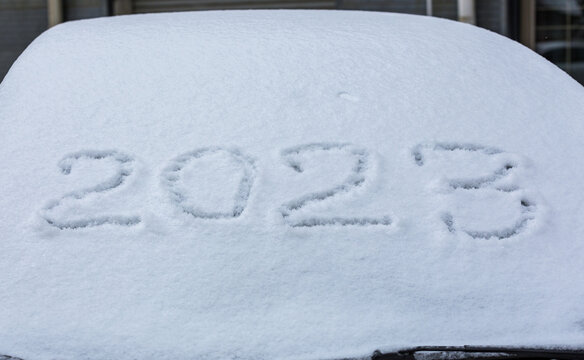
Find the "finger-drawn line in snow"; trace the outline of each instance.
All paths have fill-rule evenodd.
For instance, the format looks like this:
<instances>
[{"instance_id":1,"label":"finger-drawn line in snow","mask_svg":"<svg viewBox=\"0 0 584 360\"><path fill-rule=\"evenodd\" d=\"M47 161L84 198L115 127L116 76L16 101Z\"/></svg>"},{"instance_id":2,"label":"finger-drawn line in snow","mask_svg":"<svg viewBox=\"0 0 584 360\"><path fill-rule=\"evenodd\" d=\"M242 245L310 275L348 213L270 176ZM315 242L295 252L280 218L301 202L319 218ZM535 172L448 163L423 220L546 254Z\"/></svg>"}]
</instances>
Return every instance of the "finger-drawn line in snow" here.
<instances>
[{"instance_id":1,"label":"finger-drawn line in snow","mask_svg":"<svg viewBox=\"0 0 584 360\"><path fill-rule=\"evenodd\" d=\"M489 176L480 177L469 179L450 179L448 183L450 188L455 189L462 189L469 190L478 189L491 186L491 185L509 175L511 170L517 167L517 165L509 162L504 165L500 168L495 171ZM514 185L508 185L506 186L498 186L494 187L496 190L504 192L511 192L516 191L520 188Z\"/></svg>"},{"instance_id":2,"label":"finger-drawn line in snow","mask_svg":"<svg viewBox=\"0 0 584 360\"><path fill-rule=\"evenodd\" d=\"M23 360L22 358L6 355L0 355L0 360Z\"/></svg>"},{"instance_id":3,"label":"finger-drawn line in snow","mask_svg":"<svg viewBox=\"0 0 584 360\"><path fill-rule=\"evenodd\" d=\"M296 157L302 154L323 151L339 150L347 152L351 156L355 158L355 162L348 177L340 184L328 189L303 195L291 201L287 202L281 206L280 212L285 222L292 227L302 227L329 226L334 225L347 226L351 225L356 226L382 225L387 226L392 224L392 219L388 216L383 216L379 218L369 217L308 217L295 220L291 219L291 214L300 210L306 206L319 201L323 201L332 197L347 193L358 187L362 186L366 179L365 174L367 169L369 153L364 149L345 143L312 143L289 148L282 151L281 155L284 159L286 165L299 173L305 171L301 160Z\"/></svg>"},{"instance_id":4,"label":"finger-drawn line in snow","mask_svg":"<svg viewBox=\"0 0 584 360\"><path fill-rule=\"evenodd\" d=\"M493 238L502 239L506 239L518 234L526 228L530 221L535 218L536 207L534 203L523 199L521 202L521 214L518 220L511 226L505 228L488 231L483 231L469 230L462 228L461 230L473 238L480 239L488 239ZM449 213L444 213L442 219L451 234L456 232L454 224L454 217Z\"/></svg>"},{"instance_id":5,"label":"finger-drawn line in snow","mask_svg":"<svg viewBox=\"0 0 584 360\"><path fill-rule=\"evenodd\" d=\"M244 155L238 149L227 149L219 147L204 147L188 152L177 157L171 161L170 165L165 168L162 174L163 184L167 189L171 195L171 201L184 212L191 215L196 218L205 219L220 219L237 218L242 214L246 207L251 191L254 182L256 169L253 159ZM237 191L234 200L234 204L231 210L227 212L212 212L201 209L194 205L190 205L186 203L188 198L187 194L178 186L181 179L181 172L190 161L204 157L216 153L224 153L231 157L243 170L243 175L239 183Z\"/></svg>"},{"instance_id":6,"label":"finger-drawn line in snow","mask_svg":"<svg viewBox=\"0 0 584 360\"><path fill-rule=\"evenodd\" d=\"M520 165L513 161L508 161L503 166L496 170L490 175L468 179L448 179L447 182L449 187L453 190L459 189L464 190L477 190L485 188L508 193L519 191L521 189L515 184L501 186L495 185L499 181L507 176ZM479 231L460 228L466 233L473 238L482 239L496 238L501 239L506 239L518 234L526 228L529 222L535 218L536 207L534 202L524 198L520 199L521 209L521 213L514 225L505 228L489 231ZM504 153L502 150L492 147L473 144L453 143L429 143L416 145L411 152L415 162L419 166L423 166L425 162L423 151L465 151L481 153L485 155L490 156ZM441 216L443 222L446 226L449 232L456 233L455 220L451 213L447 212Z\"/></svg>"},{"instance_id":7,"label":"finger-drawn line in snow","mask_svg":"<svg viewBox=\"0 0 584 360\"><path fill-rule=\"evenodd\" d=\"M436 142L434 143L424 143L416 145L412 150L412 154L417 165L421 166L424 165L424 161L423 150L446 151L462 151L477 152L482 153L488 155L493 155L498 154L504 152L499 149L493 147L489 147L470 143L462 143Z\"/></svg>"},{"instance_id":8,"label":"finger-drawn line in snow","mask_svg":"<svg viewBox=\"0 0 584 360\"><path fill-rule=\"evenodd\" d=\"M112 190L122 185L125 181L133 172L133 158L125 154L115 150L106 150L104 151L94 150L81 151L65 156L58 164L62 174L66 175L70 174L75 163L81 159L98 160L109 158L113 159L118 164L118 168L116 172L113 176L94 186L78 190L65 194L58 200L53 201L43 208L43 217L48 224L62 230L67 229L78 229L103 225L108 224L115 225L132 226L141 222L140 216L104 215L93 217L70 219L59 219L49 214L54 210L61 205L67 200L74 199L80 200L86 197L92 193L104 193Z\"/></svg>"},{"instance_id":9,"label":"finger-drawn line in snow","mask_svg":"<svg viewBox=\"0 0 584 360\"><path fill-rule=\"evenodd\" d=\"M517 163L509 161L491 174L487 176L465 179L448 179L447 182L450 189L456 189L473 190L488 187L492 187L498 191L507 192L512 192L519 189L516 185L494 186L496 182L509 175L511 171L518 167ZM423 150L436 151L464 151L481 153L488 156L502 154L502 150L493 147L489 147L475 144L443 143L432 143L428 144L420 144L414 147L412 154L414 160L419 167L425 165L425 159L423 154Z\"/></svg>"}]
</instances>

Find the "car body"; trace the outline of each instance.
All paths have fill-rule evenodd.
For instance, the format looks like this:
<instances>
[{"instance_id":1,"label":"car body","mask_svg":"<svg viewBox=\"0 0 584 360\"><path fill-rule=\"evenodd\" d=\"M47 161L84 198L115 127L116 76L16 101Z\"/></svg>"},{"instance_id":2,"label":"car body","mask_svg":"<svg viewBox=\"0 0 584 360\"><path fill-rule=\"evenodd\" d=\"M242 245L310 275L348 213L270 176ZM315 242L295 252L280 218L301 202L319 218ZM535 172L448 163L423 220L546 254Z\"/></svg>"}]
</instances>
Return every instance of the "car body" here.
<instances>
[{"instance_id":1,"label":"car body","mask_svg":"<svg viewBox=\"0 0 584 360\"><path fill-rule=\"evenodd\" d=\"M584 89L560 69L516 42L470 25L422 16L342 11L229 11L129 16L64 23L45 32L21 55L0 86L0 254L0 353L26 359L333 359L370 356L375 349L385 354L416 346L521 346L582 349L584 336L583 242L584 184Z\"/></svg>"}]
</instances>

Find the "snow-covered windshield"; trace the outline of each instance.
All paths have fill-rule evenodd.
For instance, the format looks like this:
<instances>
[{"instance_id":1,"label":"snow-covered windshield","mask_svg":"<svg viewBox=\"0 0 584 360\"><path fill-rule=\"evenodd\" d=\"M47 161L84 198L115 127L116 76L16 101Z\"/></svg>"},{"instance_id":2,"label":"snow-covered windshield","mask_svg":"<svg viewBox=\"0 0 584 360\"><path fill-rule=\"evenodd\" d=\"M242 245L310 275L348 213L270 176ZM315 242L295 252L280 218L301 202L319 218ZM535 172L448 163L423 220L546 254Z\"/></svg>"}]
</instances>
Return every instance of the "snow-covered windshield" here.
<instances>
[{"instance_id":1,"label":"snow-covered windshield","mask_svg":"<svg viewBox=\"0 0 584 360\"><path fill-rule=\"evenodd\" d=\"M584 89L567 75L530 50L501 36L469 25L427 17L359 12L295 11L241 11L132 16L66 23L46 32L21 56L0 86L0 352L28 359L327 359L370 355L375 348L384 351L419 345L584 345L584 205Z\"/></svg>"}]
</instances>

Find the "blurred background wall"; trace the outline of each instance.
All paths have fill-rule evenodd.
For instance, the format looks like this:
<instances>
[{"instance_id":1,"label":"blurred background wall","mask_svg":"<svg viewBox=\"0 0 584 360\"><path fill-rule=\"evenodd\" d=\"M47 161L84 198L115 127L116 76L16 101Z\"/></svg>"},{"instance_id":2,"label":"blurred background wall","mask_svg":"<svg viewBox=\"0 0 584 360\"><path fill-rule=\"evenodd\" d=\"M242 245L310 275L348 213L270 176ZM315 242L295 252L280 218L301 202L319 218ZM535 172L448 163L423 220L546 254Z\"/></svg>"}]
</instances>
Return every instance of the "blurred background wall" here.
<instances>
[{"instance_id":1,"label":"blurred background wall","mask_svg":"<svg viewBox=\"0 0 584 360\"><path fill-rule=\"evenodd\" d=\"M0 0L0 82L4 77L11 65L31 41L50 26L67 21L97 17L141 13L230 9L332 9L386 11L434 16L468 22L501 34L524 44L556 64L584 85L584 0Z\"/></svg>"}]
</instances>

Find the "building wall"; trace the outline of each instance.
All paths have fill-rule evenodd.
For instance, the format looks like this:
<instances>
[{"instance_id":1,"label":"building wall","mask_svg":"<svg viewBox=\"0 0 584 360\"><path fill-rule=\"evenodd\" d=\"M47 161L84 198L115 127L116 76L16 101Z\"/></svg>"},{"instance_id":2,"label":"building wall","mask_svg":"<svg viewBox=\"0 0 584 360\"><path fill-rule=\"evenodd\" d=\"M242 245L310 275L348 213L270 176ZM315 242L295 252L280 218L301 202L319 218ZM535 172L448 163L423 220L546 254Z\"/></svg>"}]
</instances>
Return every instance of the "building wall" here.
<instances>
[{"instance_id":1,"label":"building wall","mask_svg":"<svg viewBox=\"0 0 584 360\"><path fill-rule=\"evenodd\" d=\"M427 15L427 4L426 0L394 0L390 1L384 0L339 0L339 8L351 10L360 10L383 11L403 13L422 15ZM432 0L432 15L439 17L451 19L457 19L457 0Z\"/></svg>"},{"instance_id":2,"label":"building wall","mask_svg":"<svg viewBox=\"0 0 584 360\"><path fill-rule=\"evenodd\" d=\"M23 50L27 47L30 42L44 31L48 27L47 16L46 0L0 0L0 81L2 80L12 64Z\"/></svg>"},{"instance_id":3,"label":"building wall","mask_svg":"<svg viewBox=\"0 0 584 360\"><path fill-rule=\"evenodd\" d=\"M414 14L426 14L426 0L396 0L392 1L382 0L340 0L339 5L340 9L355 10L384 11Z\"/></svg>"},{"instance_id":4,"label":"building wall","mask_svg":"<svg viewBox=\"0 0 584 360\"><path fill-rule=\"evenodd\" d=\"M508 24L508 8L509 0L475 0L475 4L477 17L477 25L479 26L504 35L509 35Z\"/></svg>"},{"instance_id":5,"label":"building wall","mask_svg":"<svg viewBox=\"0 0 584 360\"><path fill-rule=\"evenodd\" d=\"M175 0L171 1L163 0L133 0L132 9L132 13L146 13L176 11L212 10L227 9L292 9L296 8L309 9L334 9L337 7L336 0Z\"/></svg>"},{"instance_id":6,"label":"building wall","mask_svg":"<svg viewBox=\"0 0 584 360\"><path fill-rule=\"evenodd\" d=\"M64 16L67 21L98 17L107 16L110 14L110 10L109 1L105 0L65 0L64 3Z\"/></svg>"}]
</instances>

